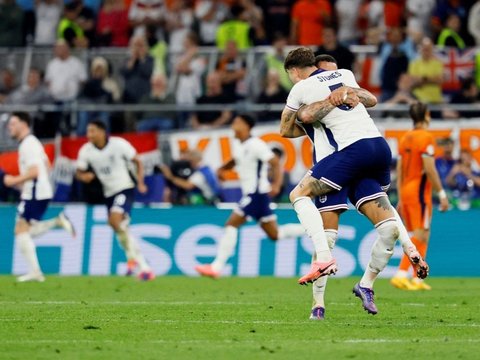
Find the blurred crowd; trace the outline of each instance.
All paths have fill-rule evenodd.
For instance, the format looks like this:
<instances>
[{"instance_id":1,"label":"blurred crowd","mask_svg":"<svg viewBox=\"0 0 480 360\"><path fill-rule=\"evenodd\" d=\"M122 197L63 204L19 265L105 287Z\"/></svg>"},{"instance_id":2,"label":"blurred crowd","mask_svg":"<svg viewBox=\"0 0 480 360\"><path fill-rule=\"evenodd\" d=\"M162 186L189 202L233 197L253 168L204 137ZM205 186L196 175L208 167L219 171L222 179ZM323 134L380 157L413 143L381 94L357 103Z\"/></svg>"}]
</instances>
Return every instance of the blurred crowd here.
<instances>
[{"instance_id":1,"label":"blurred crowd","mask_svg":"<svg viewBox=\"0 0 480 360\"><path fill-rule=\"evenodd\" d=\"M71 0L64 3L58 0L4 0L0 5L0 47L15 47L29 45L54 47L54 55L45 68L31 68L22 84L19 75L7 67L0 72L0 101L6 104L68 104L72 102L102 104L126 103L133 104L170 105L169 110L149 111L132 114L111 114L107 112L80 112L73 122L63 113L34 114L36 118L35 132L41 137L52 137L58 131L83 135L89 119L102 119L114 132L162 130L178 128L212 128L224 125L231 120L233 113L229 106L213 107L211 111L174 111L175 105L236 104L243 102L266 104L283 104L292 85L283 69L283 61L291 45L313 46L317 54L329 54L338 59L339 67L359 71L353 47L357 45L373 45L377 51L381 102L392 104L409 103L417 99L430 104L448 103L471 104L479 102L480 75L469 74L461 79L461 90L446 93L442 88L444 65L435 55L434 48L450 47L465 49L480 44L480 0L258 0ZM100 55L87 59L77 56L83 49L96 47L128 47L128 55L120 69L113 69L108 59ZM270 46L258 65L253 69L247 65L245 51L256 46ZM480 113L446 110L433 116L445 118L477 117ZM219 54L215 66L209 66L202 46L217 48ZM279 111L265 111L259 115L260 121L277 120Z\"/></svg>"}]
</instances>

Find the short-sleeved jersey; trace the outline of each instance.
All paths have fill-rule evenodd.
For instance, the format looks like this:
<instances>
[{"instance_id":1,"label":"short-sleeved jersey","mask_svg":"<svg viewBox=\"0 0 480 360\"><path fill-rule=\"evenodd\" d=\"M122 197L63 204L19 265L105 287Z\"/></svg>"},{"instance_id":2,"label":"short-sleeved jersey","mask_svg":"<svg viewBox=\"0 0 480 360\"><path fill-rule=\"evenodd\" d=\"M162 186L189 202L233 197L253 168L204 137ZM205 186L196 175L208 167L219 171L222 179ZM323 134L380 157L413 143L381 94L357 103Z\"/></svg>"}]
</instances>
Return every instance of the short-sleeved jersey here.
<instances>
[{"instance_id":1,"label":"short-sleeved jersey","mask_svg":"<svg viewBox=\"0 0 480 360\"><path fill-rule=\"evenodd\" d=\"M49 161L47 156L41 143L35 136L30 134L21 141L18 151L19 158L18 158L20 174L23 175L33 166L37 166L38 170L38 175L36 179L25 181L22 188L21 199L24 200L42 200L51 199L53 195L52 187L49 178Z\"/></svg>"},{"instance_id":2,"label":"short-sleeved jersey","mask_svg":"<svg viewBox=\"0 0 480 360\"><path fill-rule=\"evenodd\" d=\"M133 188L135 185L129 171L132 159L136 156L136 151L130 143L122 138L114 137L110 137L105 147L101 149L97 148L91 143L87 143L82 146L79 152L77 162L77 169L85 171L90 167L95 173L102 185L103 191L105 197L110 197L124 190Z\"/></svg>"},{"instance_id":3,"label":"short-sleeved jersey","mask_svg":"<svg viewBox=\"0 0 480 360\"><path fill-rule=\"evenodd\" d=\"M427 156L434 157L434 139L431 133L423 129L416 129L408 132L401 138L399 145L399 155L401 158L401 171L402 175L400 187L401 203L426 203L428 204L432 202L432 186L424 171L423 162L423 157Z\"/></svg>"},{"instance_id":4,"label":"short-sleeved jersey","mask_svg":"<svg viewBox=\"0 0 480 360\"><path fill-rule=\"evenodd\" d=\"M344 105L340 106L334 109L321 120L320 124L315 124L316 127L323 126L330 144L337 150L341 150L346 147L359 140L369 138L381 137L380 133L363 104L359 104L354 108ZM324 100L330 95L332 91L344 85L354 88L359 88L352 72L345 69L331 71L317 70L307 78L298 82L291 90L287 100L286 107L291 110L296 111L304 104L308 105L318 101Z\"/></svg>"},{"instance_id":5,"label":"short-sleeved jersey","mask_svg":"<svg viewBox=\"0 0 480 360\"><path fill-rule=\"evenodd\" d=\"M243 195L246 195L256 193L268 193L271 188L268 178L268 161L274 157L274 154L264 141L256 137L252 137L243 142L234 142L233 155L235 162L237 171L240 179L240 183Z\"/></svg>"}]
</instances>

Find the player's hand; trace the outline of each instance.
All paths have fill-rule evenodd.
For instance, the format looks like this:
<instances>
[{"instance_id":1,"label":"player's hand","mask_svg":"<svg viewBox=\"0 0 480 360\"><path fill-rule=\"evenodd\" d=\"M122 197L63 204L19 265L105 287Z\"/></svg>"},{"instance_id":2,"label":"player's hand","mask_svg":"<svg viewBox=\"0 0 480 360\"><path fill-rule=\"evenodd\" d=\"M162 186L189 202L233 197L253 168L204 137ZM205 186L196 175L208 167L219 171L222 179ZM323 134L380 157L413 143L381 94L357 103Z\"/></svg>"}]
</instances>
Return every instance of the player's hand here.
<instances>
[{"instance_id":1,"label":"player's hand","mask_svg":"<svg viewBox=\"0 0 480 360\"><path fill-rule=\"evenodd\" d=\"M269 196L272 198L276 197L280 192L281 188L281 186L279 185L272 185L271 187L271 191L269 192Z\"/></svg>"},{"instance_id":2,"label":"player's hand","mask_svg":"<svg viewBox=\"0 0 480 360\"><path fill-rule=\"evenodd\" d=\"M343 86L336 89L330 94L329 99L330 103L335 106L338 106L342 105L347 98L348 96L348 88L344 86Z\"/></svg>"},{"instance_id":3,"label":"player's hand","mask_svg":"<svg viewBox=\"0 0 480 360\"><path fill-rule=\"evenodd\" d=\"M442 212L444 212L448 210L450 206L450 205L449 201L447 197L443 197L445 198L440 198L440 203L439 210Z\"/></svg>"},{"instance_id":4,"label":"player's hand","mask_svg":"<svg viewBox=\"0 0 480 360\"><path fill-rule=\"evenodd\" d=\"M7 174L4 177L3 181L5 186L10 187L12 187L16 185L15 176L14 176Z\"/></svg>"},{"instance_id":5,"label":"player's hand","mask_svg":"<svg viewBox=\"0 0 480 360\"><path fill-rule=\"evenodd\" d=\"M143 194L147 193L148 189L148 188L144 182L142 181L137 184L137 189L139 193Z\"/></svg>"},{"instance_id":6,"label":"player's hand","mask_svg":"<svg viewBox=\"0 0 480 360\"><path fill-rule=\"evenodd\" d=\"M349 89L347 93L347 96L345 100L344 99L344 104L348 105L353 108L357 106L360 102L360 100L359 98L353 89Z\"/></svg>"}]
</instances>

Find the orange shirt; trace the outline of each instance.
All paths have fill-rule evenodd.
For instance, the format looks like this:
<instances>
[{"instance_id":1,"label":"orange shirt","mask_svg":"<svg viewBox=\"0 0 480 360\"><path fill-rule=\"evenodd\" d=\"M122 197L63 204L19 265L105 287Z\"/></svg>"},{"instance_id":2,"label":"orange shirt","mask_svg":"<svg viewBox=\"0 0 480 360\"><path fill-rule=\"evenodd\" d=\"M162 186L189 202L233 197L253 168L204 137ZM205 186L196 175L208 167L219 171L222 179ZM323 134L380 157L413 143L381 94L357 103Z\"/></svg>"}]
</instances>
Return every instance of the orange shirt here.
<instances>
[{"instance_id":1,"label":"orange shirt","mask_svg":"<svg viewBox=\"0 0 480 360\"><path fill-rule=\"evenodd\" d=\"M424 171L422 158L425 156L434 156L434 136L424 129L415 129L408 132L401 138L399 146L399 154L401 157L401 169L402 177L400 185L400 199L402 203L420 203L431 204L432 200L432 186Z\"/></svg>"},{"instance_id":2,"label":"orange shirt","mask_svg":"<svg viewBox=\"0 0 480 360\"><path fill-rule=\"evenodd\" d=\"M332 12L331 6L329 2L325 0L300 0L295 3L292 9L292 19L297 20L297 41L298 45L322 45L322 34L324 23L324 17L330 17Z\"/></svg>"}]
</instances>

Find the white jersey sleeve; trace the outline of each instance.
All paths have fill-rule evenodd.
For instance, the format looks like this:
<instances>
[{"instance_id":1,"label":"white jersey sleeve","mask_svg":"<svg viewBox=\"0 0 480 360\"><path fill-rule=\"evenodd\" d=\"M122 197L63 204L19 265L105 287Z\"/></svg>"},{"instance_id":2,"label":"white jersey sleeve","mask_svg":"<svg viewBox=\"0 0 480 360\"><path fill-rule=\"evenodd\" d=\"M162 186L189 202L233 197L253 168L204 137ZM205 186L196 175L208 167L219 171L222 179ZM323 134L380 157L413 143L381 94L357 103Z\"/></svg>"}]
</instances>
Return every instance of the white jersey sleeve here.
<instances>
[{"instance_id":1,"label":"white jersey sleeve","mask_svg":"<svg viewBox=\"0 0 480 360\"><path fill-rule=\"evenodd\" d=\"M299 82L292 87L292 88L287 98L286 107L288 109L292 111L296 111L304 104L303 99L303 94L302 87Z\"/></svg>"},{"instance_id":2,"label":"white jersey sleeve","mask_svg":"<svg viewBox=\"0 0 480 360\"><path fill-rule=\"evenodd\" d=\"M266 162L270 160L274 157L274 153L272 151L265 142L260 139L255 139L257 140L254 147L255 153L258 159L263 162Z\"/></svg>"},{"instance_id":3,"label":"white jersey sleeve","mask_svg":"<svg viewBox=\"0 0 480 360\"><path fill-rule=\"evenodd\" d=\"M88 150L88 144L84 144L80 149L78 155L76 163L76 167L78 170L85 171L87 170L89 165L88 162L88 158L87 154Z\"/></svg>"},{"instance_id":4,"label":"white jersey sleeve","mask_svg":"<svg viewBox=\"0 0 480 360\"><path fill-rule=\"evenodd\" d=\"M131 160L137 155L137 151L136 150L129 142L122 138L115 138L115 144L125 157L127 160Z\"/></svg>"}]
</instances>

